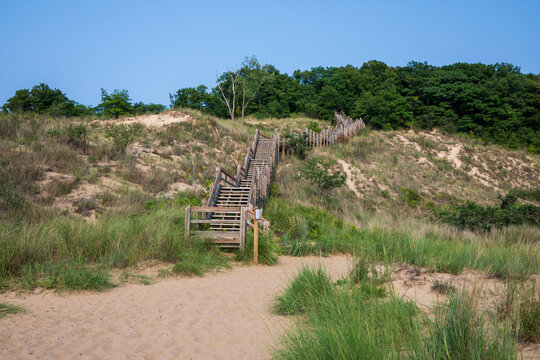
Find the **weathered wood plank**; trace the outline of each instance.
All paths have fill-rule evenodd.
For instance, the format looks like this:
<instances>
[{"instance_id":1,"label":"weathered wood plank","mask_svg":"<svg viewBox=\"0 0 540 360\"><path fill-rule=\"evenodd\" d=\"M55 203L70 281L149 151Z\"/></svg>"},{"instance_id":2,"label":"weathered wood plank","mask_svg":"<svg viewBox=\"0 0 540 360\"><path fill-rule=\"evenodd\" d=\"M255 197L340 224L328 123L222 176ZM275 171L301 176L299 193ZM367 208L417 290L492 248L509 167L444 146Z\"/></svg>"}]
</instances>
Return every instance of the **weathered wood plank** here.
<instances>
[{"instance_id":1,"label":"weathered wood plank","mask_svg":"<svg viewBox=\"0 0 540 360\"><path fill-rule=\"evenodd\" d=\"M185 209L185 229L184 238L187 240L189 238L190 232L190 225L191 221L190 220L191 211L191 207L189 204Z\"/></svg>"}]
</instances>

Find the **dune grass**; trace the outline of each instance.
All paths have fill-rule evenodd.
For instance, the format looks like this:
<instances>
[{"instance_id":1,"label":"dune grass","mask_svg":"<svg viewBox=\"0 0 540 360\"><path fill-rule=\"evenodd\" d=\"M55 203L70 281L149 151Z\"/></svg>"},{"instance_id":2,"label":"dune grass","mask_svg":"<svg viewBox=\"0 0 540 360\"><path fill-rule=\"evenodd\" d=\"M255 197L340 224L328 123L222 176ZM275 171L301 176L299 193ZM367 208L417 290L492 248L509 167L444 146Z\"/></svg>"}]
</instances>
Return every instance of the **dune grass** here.
<instances>
[{"instance_id":1,"label":"dune grass","mask_svg":"<svg viewBox=\"0 0 540 360\"><path fill-rule=\"evenodd\" d=\"M10 314L15 314L23 312L25 312L25 310L21 307L5 303L0 303L0 319Z\"/></svg>"},{"instance_id":2,"label":"dune grass","mask_svg":"<svg viewBox=\"0 0 540 360\"><path fill-rule=\"evenodd\" d=\"M154 259L175 264L175 273L201 275L210 269L228 266L225 257L212 246L200 240L184 239L184 203L171 201L141 212L129 215L112 212L98 218L94 224L75 217L56 217L28 224L13 222L5 222L0 225L0 283L5 287L21 287L27 289L38 287L65 289L90 289L103 290L113 285L109 281L108 270L112 268L124 268L135 265L142 260Z\"/></svg>"},{"instance_id":3,"label":"dune grass","mask_svg":"<svg viewBox=\"0 0 540 360\"><path fill-rule=\"evenodd\" d=\"M540 271L540 249L536 243L524 242L499 242L488 236L477 235L461 236L462 232L436 231L437 227L433 226L434 231L426 231L421 233L388 227L366 226L359 228L345 222L325 209L312 206L293 205L282 199L271 198L264 212L272 223L272 228L279 237L283 253L298 256L310 254L352 253L361 254L370 260L389 263L405 263L443 272L458 274L467 269L481 270L494 277L523 279Z\"/></svg>"},{"instance_id":4,"label":"dune grass","mask_svg":"<svg viewBox=\"0 0 540 360\"><path fill-rule=\"evenodd\" d=\"M173 266L172 271L174 274L181 275L191 275L202 276L207 272L214 269L230 268L227 258L222 254L216 246L203 239L194 238L191 243L192 247L191 251L180 254L178 262Z\"/></svg>"},{"instance_id":5,"label":"dune grass","mask_svg":"<svg viewBox=\"0 0 540 360\"><path fill-rule=\"evenodd\" d=\"M274 311L284 314L302 314L294 327L283 335L279 344L273 350L273 358L278 359L472 359L517 359L517 337L509 322L501 322L478 309L476 294L463 291L456 292L448 296L447 301L439 306L431 320L412 303L396 297L392 293L372 291L377 286L369 276L358 277L357 271L348 277L358 280L356 284L351 281L332 283L322 269L305 269L296 276L282 295L276 298Z\"/></svg>"},{"instance_id":6,"label":"dune grass","mask_svg":"<svg viewBox=\"0 0 540 360\"><path fill-rule=\"evenodd\" d=\"M500 323L494 318L482 312L478 305L478 295L475 290L471 292L464 290L460 290L449 295L443 306L436 308L434 320L429 323L427 335L424 339L422 348L416 350L415 359L456 359L460 360L475 359L518 359L517 342L518 338L509 321Z\"/></svg>"},{"instance_id":7,"label":"dune grass","mask_svg":"<svg viewBox=\"0 0 540 360\"><path fill-rule=\"evenodd\" d=\"M116 286L110 282L110 276L108 270L95 266L91 267L79 262L57 262L47 261L49 262L31 263L25 264L21 270L20 277L13 280L13 284L29 290L39 287L47 289L66 290L103 290Z\"/></svg>"},{"instance_id":8,"label":"dune grass","mask_svg":"<svg viewBox=\"0 0 540 360\"><path fill-rule=\"evenodd\" d=\"M303 267L295 278L290 283L284 293L276 298L273 308L273 312L280 315L289 315L303 313L307 311L317 304L324 296L333 291L332 281L323 269L320 267L314 270L307 267Z\"/></svg>"},{"instance_id":9,"label":"dune grass","mask_svg":"<svg viewBox=\"0 0 540 360\"><path fill-rule=\"evenodd\" d=\"M273 235L269 232L259 232L258 239L258 263L265 265L274 265L278 263L278 255L280 250L278 245L275 241ZM249 230L246 234L245 247L237 250L235 254L235 260L247 263L253 262L254 250L254 238L253 231Z\"/></svg>"}]
</instances>

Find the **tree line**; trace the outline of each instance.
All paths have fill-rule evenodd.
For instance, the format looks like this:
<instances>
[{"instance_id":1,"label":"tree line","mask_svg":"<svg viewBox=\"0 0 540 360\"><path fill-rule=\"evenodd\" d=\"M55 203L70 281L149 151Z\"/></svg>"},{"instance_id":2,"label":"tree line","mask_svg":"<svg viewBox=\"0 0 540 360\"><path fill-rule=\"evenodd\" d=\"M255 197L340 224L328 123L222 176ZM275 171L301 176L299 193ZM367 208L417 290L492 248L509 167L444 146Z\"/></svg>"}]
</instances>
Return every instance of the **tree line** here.
<instances>
[{"instance_id":1,"label":"tree line","mask_svg":"<svg viewBox=\"0 0 540 360\"><path fill-rule=\"evenodd\" d=\"M247 58L238 69L226 72L217 78L217 87L210 89L203 85L180 89L170 96L172 108L189 107L221 117L234 118L238 116L252 115L260 118L271 117L282 118L297 114L332 121L334 110L341 111L354 118L362 117L368 126L386 130L408 128L432 129L437 128L453 133L462 133L480 138L489 143L498 143L512 148L527 147L534 153L540 148L540 74L521 74L520 67L505 63L491 65L460 63L440 67L418 62L411 62L403 67L393 67L376 60L368 61L358 68L350 65L339 67L316 67L306 71L297 70L291 75L282 73L271 65L260 65L252 58ZM246 89L250 100L246 104L243 100Z\"/></svg>"},{"instance_id":2,"label":"tree line","mask_svg":"<svg viewBox=\"0 0 540 360\"><path fill-rule=\"evenodd\" d=\"M182 88L170 95L170 108L193 108L219 117L243 120L245 116L285 118L297 114L332 121L334 111L342 111L354 118L362 117L369 127L386 130L408 128L430 129L437 128L450 133L461 133L513 148L526 147L532 152L540 150L540 74L522 74L519 67L504 62L492 65L459 63L439 67L419 62L411 62L403 67L393 67L372 59L358 68L351 65L336 67L316 67L309 70L295 70L291 76L281 72L272 65L261 65L255 57L249 57L236 69L226 71L217 77L214 89L203 86ZM3 106L4 112L31 112L65 116L81 116L95 113L111 117L161 112L166 106L156 104L132 103L127 90L115 90L109 94L102 89L100 104L93 108L76 103L59 90L50 88L44 83L29 89L18 90Z\"/></svg>"},{"instance_id":3,"label":"tree line","mask_svg":"<svg viewBox=\"0 0 540 360\"><path fill-rule=\"evenodd\" d=\"M101 89L101 103L95 107L86 106L69 99L61 90L50 88L47 84L41 83L29 89L21 89L16 91L14 96L8 99L2 108L3 112L12 113L30 113L43 114L53 116L66 116L70 117L85 116L96 114L107 117L116 118L122 116L137 115L149 113L159 113L165 109L164 105L139 102L134 103L130 98L127 90L114 90L109 94L105 89Z\"/></svg>"}]
</instances>

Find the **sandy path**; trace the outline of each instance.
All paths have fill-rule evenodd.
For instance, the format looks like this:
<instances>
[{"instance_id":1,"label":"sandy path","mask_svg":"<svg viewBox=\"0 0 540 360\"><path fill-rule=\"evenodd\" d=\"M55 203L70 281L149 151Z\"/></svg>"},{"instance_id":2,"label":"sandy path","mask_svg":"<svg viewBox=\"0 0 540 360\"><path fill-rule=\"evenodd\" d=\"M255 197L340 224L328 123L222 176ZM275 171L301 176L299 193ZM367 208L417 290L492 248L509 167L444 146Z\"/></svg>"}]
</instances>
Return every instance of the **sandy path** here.
<instances>
[{"instance_id":1,"label":"sandy path","mask_svg":"<svg viewBox=\"0 0 540 360\"><path fill-rule=\"evenodd\" d=\"M346 256L296 258L282 256L278 266L243 266L221 273L209 274L202 278L184 278L164 280L150 286L132 285L121 287L102 293L85 293L62 295L48 293L33 295L0 294L0 302L7 302L24 307L28 313L9 316L0 321L0 359L220 359L262 359L270 357L268 347L290 318L272 315L269 310L273 297L285 287L288 281L303 264L315 265L320 262L332 275L337 277L347 272L349 262Z\"/></svg>"},{"instance_id":2,"label":"sandy path","mask_svg":"<svg viewBox=\"0 0 540 360\"><path fill-rule=\"evenodd\" d=\"M352 168L350 164L339 158L338 163L343 167L346 177L346 183L349 189L353 191L356 195L356 196L361 197L361 193L357 190L356 185L353 179L353 176L351 168Z\"/></svg>"}]
</instances>

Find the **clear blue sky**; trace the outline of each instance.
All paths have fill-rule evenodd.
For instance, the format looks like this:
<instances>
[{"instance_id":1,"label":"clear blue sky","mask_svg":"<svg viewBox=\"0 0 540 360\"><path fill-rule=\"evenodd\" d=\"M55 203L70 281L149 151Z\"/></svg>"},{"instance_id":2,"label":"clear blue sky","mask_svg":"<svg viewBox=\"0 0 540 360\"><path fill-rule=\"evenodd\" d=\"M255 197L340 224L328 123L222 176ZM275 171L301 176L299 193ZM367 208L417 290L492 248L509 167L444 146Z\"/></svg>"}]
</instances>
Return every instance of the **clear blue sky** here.
<instances>
[{"instance_id":1,"label":"clear blue sky","mask_svg":"<svg viewBox=\"0 0 540 360\"><path fill-rule=\"evenodd\" d=\"M360 65L373 58L394 66L404 66L411 60L424 61L437 66L457 62L509 62L521 67L523 72L540 73L540 1L474 1L449 0L411 1L233 1L114 1L51 0L46 1L0 0L0 106L20 88L29 88L41 81L61 90L70 98L86 105L97 105L100 100L100 89L127 89L133 100L169 105L169 94L180 88L203 84L214 87L216 74L238 65L246 55L256 55L261 62L275 65L280 71L290 73L296 69L308 69L315 66Z\"/></svg>"}]
</instances>

